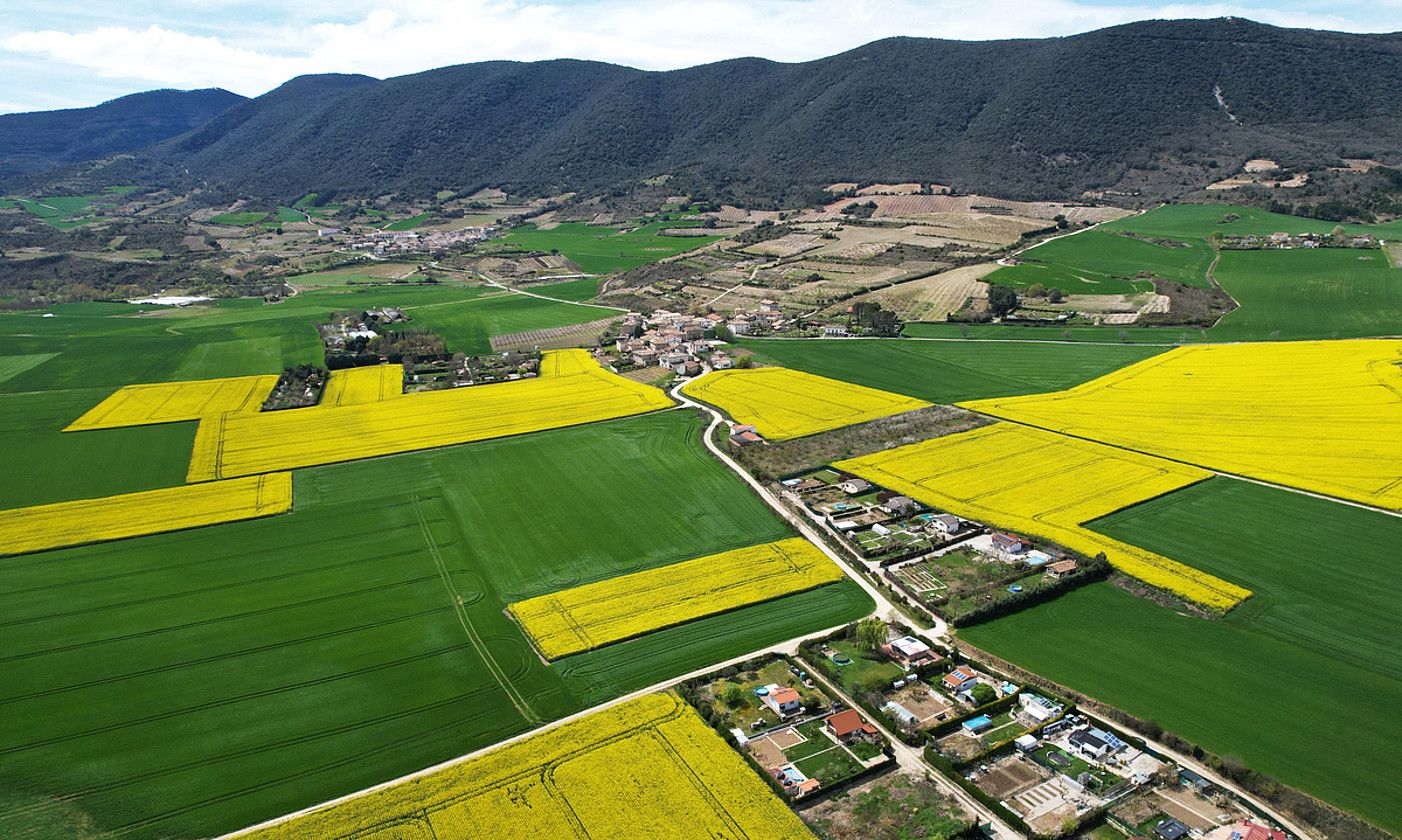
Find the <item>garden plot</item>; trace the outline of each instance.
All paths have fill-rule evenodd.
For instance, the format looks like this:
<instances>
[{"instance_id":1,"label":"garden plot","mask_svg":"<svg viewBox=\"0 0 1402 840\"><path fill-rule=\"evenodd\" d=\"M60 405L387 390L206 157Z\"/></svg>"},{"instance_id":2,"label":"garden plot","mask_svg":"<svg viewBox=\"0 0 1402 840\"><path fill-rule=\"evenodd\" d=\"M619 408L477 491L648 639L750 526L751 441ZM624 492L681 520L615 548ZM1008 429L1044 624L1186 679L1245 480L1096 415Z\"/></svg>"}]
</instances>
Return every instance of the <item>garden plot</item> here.
<instances>
[{"instance_id":1,"label":"garden plot","mask_svg":"<svg viewBox=\"0 0 1402 840\"><path fill-rule=\"evenodd\" d=\"M1110 563L1126 573L1215 609L1226 611L1250 595L1249 590L1157 554L1087 530L1081 524L1105 514L1203 480L1210 474L1195 468L1023 426L1001 423L832 465L943 511L1057 543L1089 557L1103 552Z\"/></svg>"},{"instance_id":2,"label":"garden plot","mask_svg":"<svg viewBox=\"0 0 1402 840\"><path fill-rule=\"evenodd\" d=\"M1063 392L965 402L964 407L1017 422L1201 466L1395 510L1402 508L1402 415L1402 340L1352 340L1182 347Z\"/></svg>"}]
</instances>

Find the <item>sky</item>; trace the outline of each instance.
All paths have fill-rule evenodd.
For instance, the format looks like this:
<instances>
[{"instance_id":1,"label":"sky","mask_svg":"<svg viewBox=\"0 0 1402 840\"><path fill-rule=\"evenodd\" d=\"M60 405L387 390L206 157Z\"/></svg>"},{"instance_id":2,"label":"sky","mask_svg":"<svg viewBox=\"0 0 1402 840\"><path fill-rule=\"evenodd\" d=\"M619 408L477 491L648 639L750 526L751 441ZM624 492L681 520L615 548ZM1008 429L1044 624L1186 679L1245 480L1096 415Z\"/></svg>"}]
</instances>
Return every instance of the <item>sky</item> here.
<instances>
[{"instance_id":1,"label":"sky","mask_svg":"<svg viewBox=\"0 0 1402 840\"><path fill-rule=\"evenodd\" d=\"M299 74L336 72L388 77L454 64L493 59L533 60L567 58L602 60L647 69L673 69L744 55L798 62L836 53L885 36L904 35L973 40L1067 35L1141 19L1238 16L1278 25L1360 32L1402 31L1402 0L1248 0L1242 2L1126 0L640 0L178 0L4 0L0 5L0 113L86 106L145 89L222 87L247 96L256 96Z\"/></svg>"}]
</instances>

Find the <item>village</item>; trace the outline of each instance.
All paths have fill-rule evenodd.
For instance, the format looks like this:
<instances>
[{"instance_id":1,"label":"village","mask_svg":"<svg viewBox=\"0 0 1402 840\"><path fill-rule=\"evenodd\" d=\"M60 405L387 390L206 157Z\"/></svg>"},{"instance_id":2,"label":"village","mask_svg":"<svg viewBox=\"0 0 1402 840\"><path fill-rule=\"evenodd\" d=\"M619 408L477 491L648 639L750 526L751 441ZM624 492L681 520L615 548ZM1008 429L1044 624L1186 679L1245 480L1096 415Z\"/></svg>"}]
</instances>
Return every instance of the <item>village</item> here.
<instances>
[{"instance_id":1,"label":"village","mask_svg":"<svg viewBox=\"0 0 1402 840\"><path fill-rule=\"evenodd\" d=\"M470 226L452 230L401 231L385 230L350 235L343 246L354 251L361 251L376 255L420 253L444 250L452 247L482 242L498 234L498 229L491 226ZM344 231L334 228L318 229L318 237L336 237L345 235Z\"/></svg>"},{"instance_id":2,"label":"village","mask_svg":"<svg viewBox=\"0 0 1402 840\"><path fill-rule=\"evenodd\" d=\"M825 637L800 643L797 656L768 655L686 682L677 689L759 774L802 814L807 808L841 809L836 792L864 790L911 769L895 744L918 748L923 761L1019 829L1036 836L1076 836L1080 826L1099 823L1125 836L1164 840L1286 840L1287 836L1227 791L1047 688L1026 686L953 650L937 649L908 626L871 617ZM948 820L971 831L977 821L968 808L945 796Z\"/></svg>"}]
</instances>

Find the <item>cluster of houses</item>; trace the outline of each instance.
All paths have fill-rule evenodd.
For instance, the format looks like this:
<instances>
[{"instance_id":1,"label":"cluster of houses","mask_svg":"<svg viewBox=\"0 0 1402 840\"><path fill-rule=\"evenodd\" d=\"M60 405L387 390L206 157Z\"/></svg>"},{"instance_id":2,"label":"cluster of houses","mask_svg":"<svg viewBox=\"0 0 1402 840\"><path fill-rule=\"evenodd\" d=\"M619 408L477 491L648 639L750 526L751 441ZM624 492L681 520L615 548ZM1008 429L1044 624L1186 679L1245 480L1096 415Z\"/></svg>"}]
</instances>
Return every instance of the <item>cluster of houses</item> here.
<instances>
[{"instance_id":1,"label":"cluster of houses","mask_svg":"<svg viewBox=\"0 0 1402 840\"><path fill-rule=\"evenodd\" d=\"M1328 234L1312 233L1292 234L1284 232L1277 232L1267 235L1248 235L1222 238L1221 248L1238 250L1343 248L1370 249L1378 247L1382 244L1376 237L1366 234L1353 236L1338 231Z\"/></svg>"},{"instance_id":2,"label":"cluster of houses","mask_svg":"<svg viewBox=\"0 0 1402 840\"><path fill-rule=\"evenodd\" d=\"M821 470L811 475L785 480L781 483L811 511L823 517L834 530L845 537L864 555L886 554L896 549L928 548L972 535L979 527L952 514L929 511L925 506L910 497L877 487L864 479L844 474L833 475L831 470Z\"/></svg>"},{"instance_id":3,"label":"cluster of houses","mask_svg":"<svg viewBox=\"0 0 1402 840\"><path fill-rule=\"evenodd\" d=\"M355 236L348 244L349 249L367 251L373 254L427 252L441 250L454 246L484 241L497 233L496 228L489 226L470 226L454 230L412 231L379 231ZM323 236L338 234L339 230L327 229L318 233Z\"/></svg>"},{"instance_id":4,"label":"cluster of houses","mask_svg":"<svg viewBox=\"0 0 1402 840\"><path fill-rule=\"evenodd\" d=\"M407 322L410 318L400 309L393 306L380 309L364 311L357 315L353 313L341 313L334 316L328 323L318 326L327 349L331 351L339 351L356 350L363 347L368 340L377 337L384 328L397 323Z\"/></svg>"},{"instance_id":5,"label":"cluster of houses","mask_svg":"<svg viewBox=\"0 0 1402 840\"><path fill-rule=\"evenodd\" d=\"M787 316L779 309L776 301L764 299L756 309L736 310L729 319L723 319L724 325L736 336L769 334L789 332L802 326L800 322Z\"/></svg>"},{"instance_id":6,"label":"cluster of houses","mask_svg":"<svg viewBox=\"0 0 1402 840\"><path fill-rule=\"evenodd\" d=\"M615 347L621 358L638 367L662 366L682 376L697 376L703 370L703 359L708 360L713 369L723 370L733 367L734 362L730 355L716 348L723 343L714 339L716 326L725 319L714 313L701 317L691 316L665 310L658 310L647 316L634 312L624 315Z\"/></svg>"}]
</instances>

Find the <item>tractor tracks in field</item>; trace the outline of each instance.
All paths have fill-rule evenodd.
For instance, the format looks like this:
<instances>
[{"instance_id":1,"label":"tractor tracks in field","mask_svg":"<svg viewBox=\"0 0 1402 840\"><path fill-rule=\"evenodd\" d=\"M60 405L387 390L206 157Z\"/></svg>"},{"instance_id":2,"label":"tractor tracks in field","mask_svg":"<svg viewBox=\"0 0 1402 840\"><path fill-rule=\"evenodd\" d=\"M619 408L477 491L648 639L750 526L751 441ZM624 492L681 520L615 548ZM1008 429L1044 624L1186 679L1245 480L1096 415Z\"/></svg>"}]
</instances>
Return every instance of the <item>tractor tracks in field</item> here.
<instances>
[{"instance_id":1,"label":"tractor tracks in field","mask_svg":"<svg viewBox=\"0 0 1402 840\"><path fill-rule=\"evenodd\" d=\"M476 628L467 612L463 597L457 588L421 508L416 503L415 510L426 546L449 597L454 612L475 651L518 712L530 725L537 726L546 721L534 711L493 656L489 647ZM424 497L415 494L415 503L425 501Z\"/></svg>"}]
</instances>

